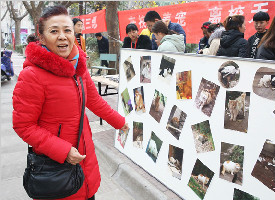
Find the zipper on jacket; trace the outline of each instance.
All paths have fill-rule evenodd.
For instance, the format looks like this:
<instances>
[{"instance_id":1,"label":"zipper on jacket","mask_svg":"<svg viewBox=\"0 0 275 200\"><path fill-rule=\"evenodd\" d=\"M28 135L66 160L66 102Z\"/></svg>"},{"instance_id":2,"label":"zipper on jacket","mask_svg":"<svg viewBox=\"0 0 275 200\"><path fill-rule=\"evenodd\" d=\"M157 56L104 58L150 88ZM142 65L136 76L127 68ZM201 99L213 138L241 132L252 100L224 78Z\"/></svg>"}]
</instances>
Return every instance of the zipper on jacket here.
<instances>
[{"instance_id":1,"label":"zipper on jacket","mask_svg":"<svg viewBox=\"0 0 275 200\"><path fill-rule=\"evenodd\" d=\"M61 129L62 125L60 124L59 123L58 135L56 136L60 137Z\"/></svg>"}]
</instances>

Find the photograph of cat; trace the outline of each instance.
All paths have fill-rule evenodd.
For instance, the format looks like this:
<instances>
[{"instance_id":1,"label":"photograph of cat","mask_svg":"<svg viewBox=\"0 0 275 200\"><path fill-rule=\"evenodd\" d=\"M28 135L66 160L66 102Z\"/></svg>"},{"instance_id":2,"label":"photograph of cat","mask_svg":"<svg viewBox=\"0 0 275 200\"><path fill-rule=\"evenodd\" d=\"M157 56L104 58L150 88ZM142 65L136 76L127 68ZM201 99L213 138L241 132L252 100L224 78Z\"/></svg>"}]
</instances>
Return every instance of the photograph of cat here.
<instances>
[{"instance_id":1,"label":"photograph of cat","mask_svg":"<svg viewBox=\"0 0 275 200\"><path fill-rule=\"evenodd\" d=\"M149 158L150 156L155 163L156 161L163 142L159 139L153 131L152 130L151 136L149 140L146 148L146 152L149 156Z\"/></svg>"},{"instance_id":2,"label":"photograph of cat","mask_svg":"<svg viewBox=\"0 0 275 200\"><path fill-rule=\"evenodd\" d=\"M173 74L173 72L176 60L173 58L163 55L161 61L159 71L159 76L158 76L161 81L164 81L169 84L172 76Z\"/></svg>"},{"instance_id":3,"label":"photograph of cat","mask_svg":"<svg viewBox=\"0 0 275 200\"><path fill-rule=\"evenodd\" d=\"M256 197L245 192L238 189L234 188L233 200L260 200L260 198Z\"/></svg>"},{"instance_id":4,"label":"photograph of cat","mask_svg":"<svg viewBox=\"0 0 275 200\"><path fill-rule=\"evenodd\" d=\"M175 105L174 105L171 110L170 116L169 116L166 128L178 141L180 136L180 135L187 116L187 114L182 111Z\"/></svg>"},{"instance_id":5,"label":"photograph of cat","mask_svg":"<svg viewBox=\"0 0 275 200\"><path fill-rule=\"evenodd\" d=\"M213 151L215 150L214 140L213 139L210 127L209 120L207 120L200 123L195 124L191 126L194 140L195 146L197 153L201 153Z\"/></svg>"},{"instance_id":6,"label":"photograph of cat","mask_svg":"<svg viewBox=\"0 0 275 200\"><path fill-rule=\"evenodd\" d=\"M141 122L137 122L133 121L133 146L137 148L143 149L143 123Z\"/></svg>"},{"instance_id":7,"label":"photograph of cat","mask_svg":"<svg viewBox=\"0 0 275 200\"><path fill-rule=\"evenodd\" d=\"M238 84L240 76L240 71L239 67L235 62L231 61L226 61L228 62L223 63L220 67L218 71L218 79L223 87L226 88L232 88Z\"/></svg>"},{"instance_id":8,"label":"photograph of cat","mask_svg":"<svg viewBox=\"0 0 275 200\"><path fill-rule=\"evenodd\" d=\"M129 129L126 131L125 132L120 129L119 131L117 140L118 140L123 148L125 147L125 145L129 131Z\"/></svg>"},{"instance_id":9,"label":"photograph of cat","mask_svg":"<svg viewBox=\"0 0 275 200\"><path fill-rule=\"evenodd\" d=\"M164 109L167 101L167 97L166 97L161 93L157 90L155 90L154 96L152 102L149 113L158 123L160 122Z\"/></svg>"},{"instance_id":10,"label":"photograph of cat","mask_svg":"<svg viewBox=\"0 0 275 200\"><path fill-rule=\"evenodd\" d=\"M144 97L143 86L141 86L141 87L133 89L134 94L135 110L138 113L144 113L146 112L145 107Z\"/></svg>"},{"instance_id":11,"label":"photograph of cat","mask_svg":"<svg viewBox=\"0 0 275 200\"><path fill-rule=\"evenodd\" d=\"M176 73L176 87L177 99L192 99L192 86L191 75L191 71L183 71L185 72L180 72Z\"/></svg>"},{"instance_id":12,"label":"photograph of cat","mask_svg":"<svg viewBox=\"0 0 275 200\"><path fill-rule=\"evenodd\" d=\"M183 149L180 148L169 144L168 160L167 165L168 163L168 170L171 175L176 178L180 180L181 180L182 172L183 153Z\"/></svg>"},{"instance_id":13,"label":"photograph of cat","mask_svg":"<svg viewBox=\"0 0 275 200\"><path fill-rule=\"evenodd\" d=\"M244 152L244 148L245 147L237 145L223 142L221 143L220 164L220 173L219 177L230 182L242 185L243 179L243 170Z\"/></svg>"},{"instance_id":14,"label":"photograph of cat","mask_svg":"<svg viewBox=\"0 0 275 200\"><path fill-rule=\"evenodd\" d=\"M262 97L268 99L275 101L275 69L270 68L266 67L261 67L256 71L253 82L253 92L257 95Z\"/></svg>"},{"instance_id":15,"label":"photograph of cat","mask_svg":"<svg viewBox=\"0 0 275 200\"><path fill-rule=\"evenodd\" d=\"M140 82L143 83L151 83L151 56L141 56L140 59Z\"/></svg>"},{"instance_id":16,"label":"photograph of cat","mask_svg":"<svg viewBox=\"0 0 275 200\"><path fill-rule=\"evenodd\" d=\"M242 132L247 133L248 127L249 108L250 102L250 92L232 91L227 91L226 94L225 106L224 121L224 128L238 131Z\"/></svg>"},{"instance_id":17,"label":"photograph of cat","mask_svg":"<svg viewBox=\"0 0 275 200\"><path fill-rule=\"evenodd\" d=\"M205 114L210 117L212 113L212 111L214 107L216 98L218 94L220 87L214 83L203 78L202 78L197 94L195 101L195 106Z\"/></svg>"},{"instance_id":18,"label":"photograph of cat","mask_svg":"<svg viewBox=\"0 0 275 200\"><path fill-rule=\"evenodd\" d=\"M124 112L126 116L133 110L133 108L129 94L127 87L121 94L122 103Z\"/></svg>"},{"instance_id":19,"label":"photograph of cat","mask_svg":"<svg viewBox=\"0 0 275 200\"><path fill-rule=\"evenodd\" d=\"M270 189L275 192L275 145L275 141L274 141L267 139L264 144L260 154L252 171L251 175L257 179Z\"/></svg>"},{"instance_id":20,"label":"photograph of cat","mask_svg":"<svg viewBox=\"0 0 275 200\"><path fill-rule=\"evenodd\" d=\"M200 199L204 199L204 197L208 189L212 179L214 175L214 172L211 170L198 159L197 159L191 174L191 176L189 180L188 185L195 193Z\"/></svg>"},{"instance_id":21,"label":"photograph of cat","mask_svg":"<svg viewBox=\"0 0 275 200\"><path fill-rule=\"evenodd\" d=\"M135 71L132 63L131 56L130 56L124 61L123 66L125 73L126 78L128 82L135 76Z\"/></svg>"}]
</instances>

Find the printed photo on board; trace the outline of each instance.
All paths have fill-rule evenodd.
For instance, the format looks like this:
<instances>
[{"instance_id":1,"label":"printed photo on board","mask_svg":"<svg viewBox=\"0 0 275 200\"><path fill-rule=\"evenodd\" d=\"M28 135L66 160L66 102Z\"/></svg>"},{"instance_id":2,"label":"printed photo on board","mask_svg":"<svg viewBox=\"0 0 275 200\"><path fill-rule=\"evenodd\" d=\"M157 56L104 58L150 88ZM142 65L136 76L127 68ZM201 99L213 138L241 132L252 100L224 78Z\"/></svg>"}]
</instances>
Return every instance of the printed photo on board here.
<instances>
[{"instance_id":1,"label":"printed photo on board","mask_svg":"<svg viewBox=\"0 0 275 200\"><path fill-rule=\"evenodd\" d=\"M214 151L215 149L214 142L211 131L210 127L209 120L207 120L200 123L196 124L195 124L191 126L193 134L194 140L195 145L197 153L201 153L205 152Z\"/></svg>"},{"instance_id":2,"label":"printed photo on board","mask_svg":"<svg viewBox=\"0 0 275 200\"><path fill-rule=\"evenodd\" d=\"M275 142L267 139L264 144L261 152L258 158L251 174L251 175L257 179L270 189L275 192L275 146Z\"/></svg>"},{"instance_id":3,"label":"printed photo on board","mask_svg":"<svg viewBox=\"0 0 275 200\"><path fill-rule=\"evenodd\" d=\"M192 99L192 88L191 75L191 71L183 71L185 72L180 72L176 73L176 85L177 99Z\"/></svg>"},{"instance_id":4,"label":"printed photo on board","mask_svg":"<svg viewBox=\"0 0 275 200\"><path fill-rule=\"evenodd\" d=\"M157 90L155 90L155 91L151 106L149 113L158 123L160 122L164 109L166 105L167 98L161 93Z\"/></svg>"},{"instance_id":5,"label":"printed photo on board","mask_svg":"<svg viewBox=\"0 0 275 200\"><path fill-rule=\"evenodd\" d=\"M127 81L130 81L135 75L135 71L132 63L131 56L130 56L124 61L123 66L125 73L125 74Z\"/></svg>"},{"instance_id":6,"label":"printed photo on board","mask_svg":"<svg viewBox=\"0 0 275 200\"><path fill-rule=\"evenodd\" d=\"M195 106L199 109L205 114L209 117L211 116L213 108L215 104L215 101L219 91L220 87L214 83L203 78L202 78L197 94L195 101Z\"/></svg>"},{"instance_id":7,"label":"printed photo on board","mask_svg":"<svg viewBox=\"0 0 275 200\"><path fill-rule=\"evenodd\" d=\"M133 145L134 147L143 149L143 123L141 122L134 122L133 120Z\"/></svg>"},{"instance_id":8,"label":"printed photo on board","mask_svg":"<svg viewBox=\"0 0 275 200\"><path fill-rule=\"evenodd\" d=\"M200 199L204 199L204 197L208 189L212 179L214 175L214 172L212 171L198 159L197 159L192 172L191 176L189 180L188 185L196 194Z\"/></svg>"},{"instance_id":9,"label":"printed photo on board","mask_svg":"<svg viewBox=\"0 0 275 200\"><path fill-rule=\"evenodd\" d=\"M121 94L122 103L124 112L126 116L130 113L133 109L131 101L127 87Z\"/></svg>"},{"instance_id":10,"label":"printed photo on board","mask_svg":"<svg viewBox=\"0 0 275 200\"><path fill-rule=\"evenodd\" d=\"M177 147L169 144L168 161L168 169L172 176L181 180L182 173L182 169L183 153L183 149Z\"/></svg>"},{"instance_id":11,"label":"printed photo on board","mask_svg":"<svg viewBox=\"0 0 275 200\"><path fill-rule=\"evenodd\" d=\"M151 83L151 56L141 56L140 59L140 82L143 83Z\"/></svg>"},{"instance_id":12,"label":"printed photo on board","mask_svg":"<svg viewBox=\"0 0 275 200\"><path fill-rule=\"evenodd\" d=\"M163 55L162 58L159 71L159 77L164 80L168 83L170 82L173 72L175 64L175 62L176 60L170 57Z\"/></svg>"},{"instance_id":13,"label":"printed photo on board","mask_svg":"<svg viewBox=\"0 0 275 200\"><path fill-rule=\"evenodd\" d=\"M163 141L159 139L153 131L152 130L151 137L148 142L146 149L146 153L150 156L155 163L158 157L159 152L161 148Z\"/></svg>"},{"instance_id":14,"label":"printed photo on board","mask_svg":"<svg viewBox=\"0 0 275 200\"><path fill-rule=\"evenodd\" d=\"M142 114L140 113L144 113L146 112L145 107L144 97L143 86L142 86L138 88L136 88L132 91L134 91L134 95L135 109L136 112Z\"/></svg>"},{"instance_id":15,"label":"printed photo on board","mask_svg":"<svg viewBox=\"0 0 275 200\"><path fill-rule=\"evenodd\" d=\"M129 132L129 128L128 130L124 132L125 131L119 130L117 141L118 140L123 148L124 148L127 138Z\"/></svg>"},{"instance_id":16,"label":"printed photo on board","mask_svg":"<svg viewBox=\"0 0 275 200\"><path fill-rule=\"evenodd\" d=\"M224 128L238 131L242 132L247 133L248 127L249 110L250 98L250 92L231 91L227 91L226 94L225 106L224 123Z\"/></svg>"},{"instance_id":17,"label":"printed photo on board","mask_svg":"<svg viewBox=\"0 0 275 200\"><path fill-rule=\"evenodd\" d=\"M270 68L264 67L262 67L258 69L255 75L253 83L253 92L259 96L275 101L275 70Z\"/></svg>"},{"instance_id":18,"label":"printed photo on board","mask_svg":"<svg viewBox=\"0 0 275 200\"><path fill-rule=\"evenodd\" d=\"M174 105L171 110L170 116L169 116L166 128L178 141L180 136L180 135L187 116L187 114L182 111L175 105Z\"/></svg>"},{"instance_id":19,"label":"printed photo on board","mask_svg":"<svg viewBox=\"0 0 275 200\"><path fill-rule=\"evenodd\" d=\"M243 171L244 151L244 147L242 146L222 142L221 145L220 164L220 173L219 177L230 182L242 185L243 179Z\"/></svg>"},{"instance_id":20,"label":"printed photo on board","mask_svg":"<svg viewBox=\"0 0 275 200\"><path fill-rule=\"evenodd\" d=\"M260 198L258 198L245 192L238 189L234 188L233 200L260 200Z\"/></svg>"},{"instance_id":21,"label":"printed photo on board","mask_svg":"<svg viewBox=\"0 0 275 200\"><path fill-rule=\"evenodd\" d=\"M238 84L240 76L240 71L239 67L235 62L231 61L226 61L228 62L223 63L219 69L218 72L218 78L221 84L224 88L232 88Z\"/></svg>"}]
</instances>

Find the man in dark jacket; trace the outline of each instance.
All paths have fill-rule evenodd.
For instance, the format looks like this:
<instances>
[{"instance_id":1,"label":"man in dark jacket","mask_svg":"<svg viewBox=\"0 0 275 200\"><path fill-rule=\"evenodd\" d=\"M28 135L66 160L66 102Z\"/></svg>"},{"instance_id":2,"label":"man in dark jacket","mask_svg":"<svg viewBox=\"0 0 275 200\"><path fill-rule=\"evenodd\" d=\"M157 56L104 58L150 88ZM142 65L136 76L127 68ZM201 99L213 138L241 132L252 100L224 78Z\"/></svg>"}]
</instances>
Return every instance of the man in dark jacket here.
<instances>
[{"instance_id":1,"label":"man in dark jacket","mask_svg":"<svg viewBox=\"0 0 275 200\"><path fill-rule=\"evenodd\" d=\"M201 28L203 33L204 37L200 39L199 43L199 47L198 51L199 51L205 48L209 48L208 40L210 36L209 32L206 30L208 29L210 24L212 23L210 22L204 22Z\"/></svg>"},{"instance_id":2,"label":"man in dark jacket","mask_svg":"<svg viewBox=\"0 0 275 200\"><path fill-rule=\"evenodd\" d=\"M100 55L101 54L108 54L109 52L109 42L107 38L101 35L103 34L100 33L96 33L95 35L97 39L97 42ZM105 60L101 60L101 66L104 66L108 67L108 62ZM100 74L101 70L99 69L97 73L98 74Z\"/></svg>"},{"instance_id":3,"label":"man in dark jacket","mask_svg":"<svg viewBox=\"0 0 275 200\"><path fill-rule=\"evenodd\" d=\"M144 22L146 23L147 27L148 28L150 32L152 32L152 28L156 21L162 20L159 14L155 11L148 11L144 18ZM181 25L177 23L173 23L170 21L165 22L163 23L167 23L168 29L174 31L179 34L183 34L184 36L184 42L186 46L186 34L184 30L181 26ZM152 50L157 50L158 48L158 46L156 42L156 38L154 34L152 36Z\"/></svg>"},{"instance_id":4,"label":"man in dark jacket","mask_svg":"<svg viewBox=\"0 0 275 200\"><path fill-rule=\"evenodd\" d=\"M270 18L268 13L260 11L253 16L254 26L257 32L248 39L247 52L247 53L246 57L251 58L256 58L257 52L257 47L260 42L262 38L265 34L267 30L266 27L268 25Z\"/></svg>"}]
</instances>

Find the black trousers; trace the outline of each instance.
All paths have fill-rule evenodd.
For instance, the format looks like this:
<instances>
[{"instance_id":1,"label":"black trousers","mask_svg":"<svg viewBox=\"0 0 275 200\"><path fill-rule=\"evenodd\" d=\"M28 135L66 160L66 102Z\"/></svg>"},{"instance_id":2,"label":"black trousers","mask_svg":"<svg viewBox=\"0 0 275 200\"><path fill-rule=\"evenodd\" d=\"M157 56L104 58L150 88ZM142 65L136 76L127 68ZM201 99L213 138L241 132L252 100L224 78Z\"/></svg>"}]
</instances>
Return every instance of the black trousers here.
<instances>
[{"instance_id":1,"label":"black trousers","mask_svg":"<svg viewBox=\"0 0 275 200\"><path fill-rule=\"evenodd\" d=\"M87 200L95 200L95 196L92 197Z\"/></svg>"}]
</instances>

